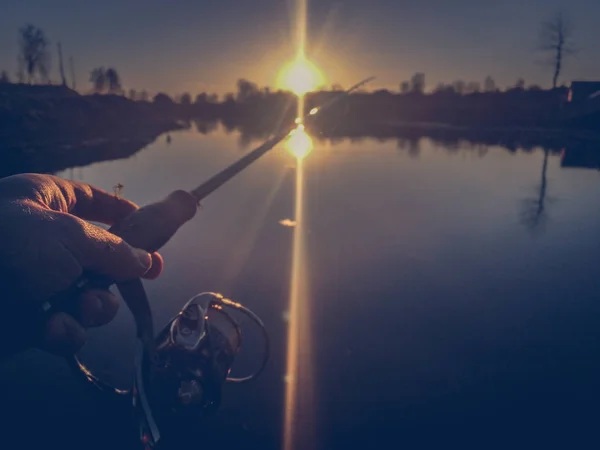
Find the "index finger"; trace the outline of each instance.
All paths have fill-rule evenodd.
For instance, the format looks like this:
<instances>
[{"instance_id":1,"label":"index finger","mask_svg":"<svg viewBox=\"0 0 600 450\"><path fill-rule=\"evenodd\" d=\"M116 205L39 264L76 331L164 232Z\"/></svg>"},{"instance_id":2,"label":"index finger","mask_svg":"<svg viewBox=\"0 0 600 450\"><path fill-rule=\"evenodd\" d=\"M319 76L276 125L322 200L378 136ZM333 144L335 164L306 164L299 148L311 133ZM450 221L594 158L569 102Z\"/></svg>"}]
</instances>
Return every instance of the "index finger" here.
<instances>
[{"instance_id":1,"label":"index finger","mask_svg":"<svg viewBox=\"0 0 600 450\"><path fill-rule=\"evenodd\" d=\"M139 208L135 203L88 184L79 182L63 180L68 184L68 190L72 197L72 201L69 201L69 212L74 215L82 219L112 225L123 219Z\"/></svg>"}]
</instances>

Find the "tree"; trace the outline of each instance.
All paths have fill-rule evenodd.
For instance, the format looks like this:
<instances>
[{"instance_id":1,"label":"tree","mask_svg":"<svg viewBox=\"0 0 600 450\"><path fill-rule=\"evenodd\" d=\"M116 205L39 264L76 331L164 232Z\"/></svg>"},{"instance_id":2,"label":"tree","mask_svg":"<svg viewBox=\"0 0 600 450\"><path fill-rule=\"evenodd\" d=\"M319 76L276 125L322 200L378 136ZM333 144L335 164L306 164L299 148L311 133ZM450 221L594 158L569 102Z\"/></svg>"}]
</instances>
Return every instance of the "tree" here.
<instances>
[{"instance_id":1,"label":"tree","mask_svg":"<svg viewBox=\"0 0 600 450\"><path fill-rule=\"evenodd\" d=\"M196 104L204 104L208 102L208 96L206 93L197 94L194 102Z\"/></svg>"},{"instance_id":2,"label":"tree","mask_svg":"<svg viewBox=\"0 0 600 450\"><path fill-rule=\"evenodd\" d=\"M452 87L453 85L454 90L457 94L462 95L466 92L466 84L465 82L461 80L456 80L458 81L453 82Z\"/></svg>"},{"instance_id":3,"label":"tree","mask_svg":"<svg viewBox=\"0 0 600 450\"><path fill-rule=\"evenodd\" d=\"M183 106L190 106L192 103L192 99L190 94L188 93L183 93L179 101L179 103Z\"/></svg>"},{"instance_id":4,"label":"tree","mask_svg":"<svg viewBox=\"0 0 600 450\"><path fill-rule=\"evenodd\" d=\"M467 83L466 88L466 92L469 93L476 93L480 92L481 88L480 83L478 82L473 82L475 81Z\"/></svg>"},{"instance_id":5,"label":"tree","mask_svg":"<svg viewBox=\"0 0 600 450\"><path fill-rule=\"evenodd\" d=\"M146 90L142 90L139 94L138 96L138 100L141 101L148 101L149 96Z\"/></svg>"},{"instance_id":6,"label":"tree","mask_svg":"<svg viewBox=\"0 0 600 450\"><path fill-rule=\"evenodd\" d=\"M548 21L542 23L540 34L540 39L539 50L550 55L547 62L553 69L553 88L557 88L558 79L561 73L564 63L564 57L572 55L577 52L573 45L573 26L569 17L560 10Z\"/></svg>"},{"instance_id":7,"label":"tree","mask_svg":"<svg viewBox=\"0 0 600 450\"><path fill-rule=\"evenodd\" d=\"M421 73L415 73L411 79L411 88L412 92L420 93L424 93L425 87L425 74Z\"/></svg>"},{"instance_id":8,"label":"tree","mask_svg":"<svg viewBox=\"0 0 600 450\"><path fill-rule=\"evenodd\" d=\"M95 93L103 93L107 90L108 81L106 75L106 71L103 67L99 67L92 70L90 74L90 81L93 85L93 89Z\"/></svg>"},{"instance_id":9,"label":"tree","mask_svg":"<svg viewBox=\"0 0 600 450\"><path fill-rule=\"evenodd\" d=\"M495 81L491 76L487 76L484 81L484 91L487 92L494 92L497 90Z\"/></svg>"},{"instance_id":10,"label":"tree","mask_svg":"<svg viewBox=\"0 0 600 450\"><path fill-rule=\"evenodd\" d=\"M401 83L400 88L400 92L403 94L405 94L409 92L410 90L410 82L406 81L405 81Z\"/></svg>"},{"instance_id":11,"label":"tree","mask_svg":"<svg viewBox=\"0 0 600 450\"><path fill-rule=\"evenodd\" d=\"M7 72L5 71L7 70L2 70L4 71L0 72L0 84L8 84L11 82Z\"/></svg>"},{"instance_id":12,"label":"tree","mask_svg":"<svg viewBox=\"0 0 600 450\"><path fill-rule=\"evenodd\" d=\"M120 77L116 69L112 68L108 68L105 73L106 80L109 93L114 94L118 94L123 92L121 81Z\"/></svg>"},{"instance_id":13,"label":"tree","mask_svg":"<svg viewBox=\"0 0 600 450\"><path fill-rule=\"evenodd\" d=\"M64 86L68 85L67 84L66 79L64 71L63 59L62 52L62 47L60 41L59 43L58 41L57 46L59 61L59 71L61 78L61 84Z\"/></svg>"},{"instance_id":14,"label":"tree","mask_svg":"<svg viewBox=\"0 0 600 450\"><path fill-rule=\"evenodd\" d=\"M128 98L134 101L137 100L137 91L134 89L129 89L128 96Z\"/></svg>"},{"instance_id":15,"label":"tree","mask_svg":"<svg viewBox=\"0 0 600 450\"><path fill-rule=\"evenodd\" d=\"M207 101L210 103L218 103L218 94L212 93L214 94L209 94L207 97Z\"/></svg>"},{"instance_id":16,"label":"tree","mask_svg":"<svg viewBox=\"0 0 600 450\"><path fill-rule=\"evenodd\" d=\"M153 102L157 107L162 108L167 108L173 106L174 102L173 101L167 94L163 93L159 93L154 97Z\"/></svg>"},{"instance_id":17,"label":"tree","mask_svg":"<svg viewBox=\"0 0 600 450\"><path fill-rule=\"evenodd\" d=\"M48 81L48 75L50 64L50 54L48 47L50 43L41 29L29 24L19 28L19 64L23 69L23 73L27 75L28 82L31 84L38 75L40 81L44 82Z\"/></svg>"},{"instance_id":18,"label":"tree","mask_svg":"<svg viewBox=\"0 0 600 450\"><path fill-rule=\"evenodd\" d=\"M523 78L519 78L516 83L515 86L516 89L523 90L525 89L525 81Z\"/></svg>"}]
</instances>

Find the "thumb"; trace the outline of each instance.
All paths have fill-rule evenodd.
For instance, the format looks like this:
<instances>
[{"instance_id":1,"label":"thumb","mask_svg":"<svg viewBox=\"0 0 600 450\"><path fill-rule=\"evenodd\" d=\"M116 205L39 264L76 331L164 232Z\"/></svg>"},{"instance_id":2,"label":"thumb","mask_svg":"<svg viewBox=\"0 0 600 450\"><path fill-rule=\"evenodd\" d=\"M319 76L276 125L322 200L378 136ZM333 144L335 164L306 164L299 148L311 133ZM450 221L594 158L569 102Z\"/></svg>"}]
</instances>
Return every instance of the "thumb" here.
<instances>
[{"instance_id":1,"label":"thumb","mask_svg":"<svg viewBox=\"0 0 600 450\"><path fill-rule=\"evenodd\" d=\"M59 227L60 238L62 243L75 258L83 269L105 275L116 281L127 280L140 277L147 273L152 266L152 256L144 250L134 248L128 244L121 238L99 227L68 214L62 213L57 213L59 217L55 222L55 226Z\"/></svg>"}]
</instances>

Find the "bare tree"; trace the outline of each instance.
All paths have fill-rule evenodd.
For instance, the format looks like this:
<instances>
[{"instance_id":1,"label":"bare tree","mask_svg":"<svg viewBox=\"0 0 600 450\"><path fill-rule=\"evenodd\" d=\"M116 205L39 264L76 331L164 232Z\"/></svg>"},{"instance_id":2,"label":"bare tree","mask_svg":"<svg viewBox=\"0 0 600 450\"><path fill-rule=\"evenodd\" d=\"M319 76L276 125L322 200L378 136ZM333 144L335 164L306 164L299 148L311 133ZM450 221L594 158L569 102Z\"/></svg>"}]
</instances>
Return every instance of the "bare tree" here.
<instances>
[{"instance_id":1,"label":"bare tree","mask_svg":"<svg viewBox=\"0 0 600 450\"><path fill-rule=\"evenodd\" d=\"M38 74L40 80L44 82L48 80L48 75L50 63L50 54L48 50L49 42L42 30L30 24L27 24L19 29L19 63L27 77L29 83L31 84Z\"/></svg>"},{"instance_id":2,"label":"bare tree","mask_svg":"<svg viewBox=\"0 0 600 450\"><path fill-rule=\"evenodd\" d=\"M71 85L72 90L76 90L76 77L75 73L74 60L72 56L70 56L69 59L70 70L71 74L71 78L72 86Z\"/></svg>"},{"instance_id":3,"label":"bare tree","mask_svg":"<svg viewBox=\"0 0 600 450\"><path fill-rule=\"evenodd\" d=\"M58 41L57 46L59 61L59 70L61 78L61 83L63 86L67 86L67 84L64 69L62 51L62 47L60 41L59 43Z\"/></svg>"},{"instance_id":4,"label":"bare tree","mask_svg":"<svg viewBox=\"0 0 600 450\"><path fill-rule=\"evenodd\" d=\"M576 50L573 45L573 26L569 17L564 12L559 11L548 21L542 23L540 38L539 50L549 54L548 64L553 67L553 88L557 88L558 79L561 73L564 63L564 58L574 54Z\"/></svg>"}]
</instances>

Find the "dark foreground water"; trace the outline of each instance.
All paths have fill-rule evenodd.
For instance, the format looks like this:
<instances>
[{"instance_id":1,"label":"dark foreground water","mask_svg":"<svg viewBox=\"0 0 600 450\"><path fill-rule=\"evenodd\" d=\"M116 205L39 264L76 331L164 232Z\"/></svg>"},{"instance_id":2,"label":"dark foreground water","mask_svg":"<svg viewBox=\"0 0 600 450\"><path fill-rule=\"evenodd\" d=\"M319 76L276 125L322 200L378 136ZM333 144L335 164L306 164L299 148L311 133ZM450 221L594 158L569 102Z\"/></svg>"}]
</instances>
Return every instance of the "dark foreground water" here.
<instances>
[{"instance_id":1,"label":"dark foreground water","mask_svg":"<svg viewBox=\"0 0 600 450\"><path fill-rule=\"evenodd\" d=\"M423 138L419 150L398 148L396 141L367 140L317 145L305 162L305 217L308 302L311 310L309 364L312 375L312 399L298 420L301 448L330 449L371 448L473 448L595 448L599 447L600 393L600 175L596 170L561 167L561 155L540 150L510 152L500 147L444 148ZM289 293L294 229L278 223L294 216L295 159L280 148L205 201L204 208L162 251L167 263L163 277L146 285L160 327L197 291L219 291L251 307L264 319L273 341L273 355L265 373L256 383L226 388L224 405L203 440L186 445L191 449L280 449L282 440ZM126 411L117 410L80 386L60 359L32 351L3 365L0 372L1 448L132 448L127 440ZM191 132L175 133L169 146L163 138L129 159L76 168L59 174L109 189L120 181L125 196L141 204L157 199L176 188L191 188L241 155L236 136L218 132L205 136ZM82 356L94 369L125 386L128 382L134 339L133 321L124 306L113 324L94 333Z\"/></svg>"}]
</instances>

